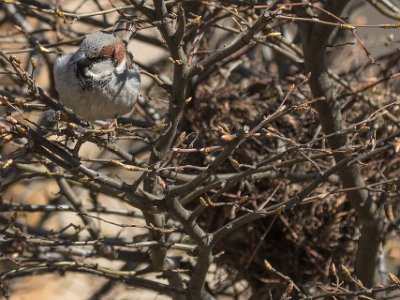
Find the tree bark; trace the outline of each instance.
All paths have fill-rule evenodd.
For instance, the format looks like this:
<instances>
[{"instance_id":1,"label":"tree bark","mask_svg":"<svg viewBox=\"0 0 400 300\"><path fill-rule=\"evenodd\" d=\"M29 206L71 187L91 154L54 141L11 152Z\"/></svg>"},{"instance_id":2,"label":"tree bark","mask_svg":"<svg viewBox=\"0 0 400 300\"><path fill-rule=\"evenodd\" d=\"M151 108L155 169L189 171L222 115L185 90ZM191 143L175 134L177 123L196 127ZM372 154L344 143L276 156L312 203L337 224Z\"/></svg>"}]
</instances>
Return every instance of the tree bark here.
<instances>
[{"instance_id":1,"label":"tree bark","mask_svg":"<svg viewBox=\"0 0 400 300\"><path fill-rule=\"evenodd\" d=\"M306 72L311 74L309 84L314 98L322 98L323 100L316 102L315 107L318 112L320 123L325 134L330 134L344 129L344 121L340 109L339 103L335 100L334 86L328 73L328 69L326 48L329 38L334 30L334 27L316 23L300 24L300 30L304 55ZM347 198L355 210L361 224L361 235L358 243L358 247L355 265L355 272L357 276L366 286L371 287L374 283L374 279L376 271L379 246L383 230L383 216L382 211L371 198L367 190L362 188L365 184L363 177L357 165L353 165L339 171L339 175L344 188L357 187L361 187L359 189L347 192ZM328 1L324 8L338 17L349 2L345 0ZM346 134L341 135L335 135L327 139L331 149L337 149L350 145ZM335 159L337 163L347 158L348 154L342 153L335 153ZM332 17L322 14L318 17L323 20L331 21L335 21ZM307 13L303 8L296 11L303 16Z\"/></svg>"}]
</instances>

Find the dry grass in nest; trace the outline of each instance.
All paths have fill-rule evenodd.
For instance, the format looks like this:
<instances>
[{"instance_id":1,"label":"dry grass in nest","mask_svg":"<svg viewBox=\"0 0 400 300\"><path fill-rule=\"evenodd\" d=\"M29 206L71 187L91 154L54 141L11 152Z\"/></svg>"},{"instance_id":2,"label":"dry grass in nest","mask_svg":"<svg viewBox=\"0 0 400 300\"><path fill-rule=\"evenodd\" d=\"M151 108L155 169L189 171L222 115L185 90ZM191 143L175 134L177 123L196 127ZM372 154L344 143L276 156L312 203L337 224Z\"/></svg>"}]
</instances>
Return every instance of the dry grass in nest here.
<instances>
[{"instance_id":1,"label":"dry grass in nest","mask_svg":"<svg viewBox=\"0 0 400 300\"><path fill-rule=\"evenodd\" d=\"M267 283L280 294L286 285L273 274L265 269L264 260L268 260L277 270L290 277L298 284L306 284L307 282L330 281L330 268L332 263L339 265L352 265L355 253L355 241L359 237L354 212L345 200L345 196L333 194L283 212L279 215L273 216L251 223L225 238L215 250L225 252L217 261L220 265L224 265L233 270L232 281L238 281L244 278L250 281L253 286L259 283ZM211 86L208 82L198 88L197 94L186 115L191 132L198 132L196 143L198 147L224 144L221 140L221 132L236 133L245 126L252 128L261 121L263 117L272 114L281 104L282 99L275 80L262 80L252 78L239 85L227 80L226 86ZM303 189L309 182L292 182L284 178L267 178L252 182L244 180L220 198L219 202L231 203L239 200L246 201L245 207L252 209L260 208L272 194L283 195L284 199L272 197L270 203L283 201ZM283 136L300 143L312 139L318 125L315 114L311 108L308 112L289 114L271 124ZM285 151L285 146L280 140L269 138L267 134L244 144L231 157L243 164L250 164L261 161L281 151ZM243 214L237 207L228 205L221 207L211 207L201 216L201 222L209 232L216 230L231 220ZM191 156L185 162L198 165L207 165L216 154L210 154ZM302 103L305 96L309 96L309 91L303 87L287 100L287 105L294 105ZM301 173L316 172L314 167L310 162L297 165L296 172ZM239 171L227 161L219 173L229 173ZM328 182L320 186L313 195L321 194L333 188ZM281 83L283 94L287 93L293 82ZM326 166L332 163L332 158L317 161ZM290 171L290 168L280 170L283 174ZM298 153L287 157L292 158L298 157Z\"/></svg>"}]
</instances>

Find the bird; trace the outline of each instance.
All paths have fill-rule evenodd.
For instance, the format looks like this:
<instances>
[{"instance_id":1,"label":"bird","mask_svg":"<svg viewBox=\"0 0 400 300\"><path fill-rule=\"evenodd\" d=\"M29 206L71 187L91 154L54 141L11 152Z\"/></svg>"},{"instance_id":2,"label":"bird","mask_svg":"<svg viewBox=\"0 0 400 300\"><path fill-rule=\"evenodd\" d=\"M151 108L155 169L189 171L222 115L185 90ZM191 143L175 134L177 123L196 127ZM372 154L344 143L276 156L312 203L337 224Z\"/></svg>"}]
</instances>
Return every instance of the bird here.
<instances>
[{"instance_id":1,"label":"bird","mask_svg":"<svg viewBox=\"0 0 400 300\"><path fill-rule=\"evenodd\" d=\"M54 77L56 90L58 91L60 102L72 110L77 115L88 121L113 119L119 116L129 113L133 108L140 94L140 73L137 66L132 62L131 55L127 50L123 41L112 33L99 31L86 36L81 43L79 48L75 53L65 54L58 58L54 66Z\"/></svg>"}]
</instances>

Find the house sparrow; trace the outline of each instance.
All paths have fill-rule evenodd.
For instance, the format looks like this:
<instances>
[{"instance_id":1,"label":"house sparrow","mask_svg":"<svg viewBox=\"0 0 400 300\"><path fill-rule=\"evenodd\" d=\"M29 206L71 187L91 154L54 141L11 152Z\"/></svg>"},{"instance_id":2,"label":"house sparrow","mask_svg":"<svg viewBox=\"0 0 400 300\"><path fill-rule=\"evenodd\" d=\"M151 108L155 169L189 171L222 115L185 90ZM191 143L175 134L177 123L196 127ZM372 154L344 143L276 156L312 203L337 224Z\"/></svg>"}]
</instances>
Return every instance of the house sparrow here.
<instances>
[{"instance_id":1,"label":"house sparrow","mask_svg":"<svg viewBox=\"0 0 400 300\"><path fill-rule=\"evenodd\" d=\"M87 36L82 42L79 49L73 54L67 54L60 57L55 64L54 71L55 85L62 103L73 110L76 114L90 121L114 118L118 116L123 115L131 111L139 95L140 83L140 74L137 67L133 64L122 40L109 33L97 32Z\"/></svg>"}]
</instances>

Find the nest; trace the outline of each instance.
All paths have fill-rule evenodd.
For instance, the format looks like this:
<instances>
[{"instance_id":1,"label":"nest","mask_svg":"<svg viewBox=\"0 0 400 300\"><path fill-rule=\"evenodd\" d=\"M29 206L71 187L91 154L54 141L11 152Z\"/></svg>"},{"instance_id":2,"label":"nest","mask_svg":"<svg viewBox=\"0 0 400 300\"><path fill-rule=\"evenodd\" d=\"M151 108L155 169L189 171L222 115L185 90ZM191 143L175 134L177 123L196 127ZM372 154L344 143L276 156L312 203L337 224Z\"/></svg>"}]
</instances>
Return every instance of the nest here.
<instances>
[{"instance_id":1,"label":"nest","mask_svg":"<svg viewBox=\"0 0 400 300\"><path fill-rule=\"evenodd\" d=\"M244 279L250 283L253 289L253 296L265 287L281 296L288 283L266 267L266 260L276 270L288 276L299 285L306 286L310 282L331 282L331 265L353 265L358 234L357 223L354 212L346 201L345 194L327 196L244 226L223 240L214 251L223 253L216 262L230 270L232 282ZM302 79L294 79L279 83L274 79L260 79L254 76L237 83L228 78L214 78L198 87L196 96L186 114L189 132L199 133L194 146L203 147L223 144L221 137L222 132L234 134L244 128L252 128L264 118L277 110L288 92L295 85L299 85ZM245 202L244 206L254 211L267 203L278 203L301 191L310 181L296 182L283 178L266 178L253 182L244 180L222 196L218 201L227 203L238 201ZM281 135L300 143L310 140L318 129L318 119L311 107L308 111L296 112L286 115L270 124L269 131L274 130ZM241 145L232 156L231 160L250 165L261 161L275 154L286 150L288 145L262 132L261 135ZM212 232L243 213L236 206L209 207L199 221L208 231ZM312 98L307 86L300 86L298 91L287 99L285 105L298 105ZM187 157L185 163L200 165L206 165L215 158L215 153ZM309 173L317 171L312 163L305 162L285 171L294 170L299 173ZM221 168L220 173L238 172L237 168L228 161ZM329 184L323 184L314 191L313 195L322 194L329 189ZM333 164L331 158L317 161L323 165ZM287 158L294 158L300 154L296 153ZM225 80L223 84L214 82L219 80Z\"/></svg>"}]
</instances>

